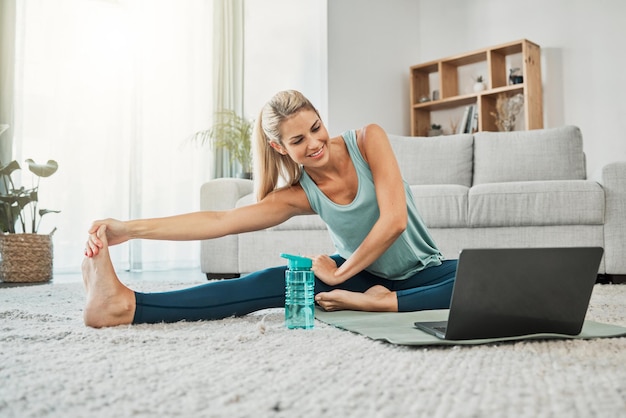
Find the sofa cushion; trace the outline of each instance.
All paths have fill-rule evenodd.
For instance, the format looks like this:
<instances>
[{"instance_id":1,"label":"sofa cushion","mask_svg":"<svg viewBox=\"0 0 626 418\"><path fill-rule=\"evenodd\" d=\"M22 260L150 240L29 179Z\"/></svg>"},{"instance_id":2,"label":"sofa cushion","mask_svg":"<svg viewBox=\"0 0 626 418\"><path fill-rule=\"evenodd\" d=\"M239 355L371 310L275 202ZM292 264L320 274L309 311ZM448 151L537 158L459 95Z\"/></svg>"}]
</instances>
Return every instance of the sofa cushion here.
<instances>
[{"instance_id":1,"label":"sofa cushion","mask_svg":"<svg viewBox=\"0 0 626 418\"><path fill-rule=\"evenodd\" d=\"M417 209L428 227L445 228L466 227L468 220L468 187L459 185L419 185L411 187Z\"/></svg>"},{"instance_id":2,"label":"sofa cushion","mask_svg":"<svg viewBox=\"0 0 626 418\"><path fill-rule=\"evenodd\" d=\"M437 137L405 137L393 135L389 136L390 142L399 164L403 176L409 185L456 184L471 187L472 179L473 147L473 137L467 133L463 135L453 135Z\"/></svg>"},{"instance_id":3,"label":"sofa cushion","mask_svg":"<svg viewBox=\"0 0 626 418\"><path fill-rule=\"evenodd\" d=\"M583 152L582 136L580 130L573 126L540 130L505 132L479 132L474 135L474 184L516 181L551 180L581 180L586 178L585 159Z\"/></svg>"},{"instance_id":4,"label":"sofa cushion","mask_svg":"<svg viewBox=\"0 0 626 418\"><path fill-rule=\"evenodd\" d=\"M558 225L601 225L604 221L605 206L604 191L597 182L585 180L575 180L573 181L517 182L483 184L475 186L469 190L469 221L471 227L500 227Z\"/></svg>"}]
</instances>

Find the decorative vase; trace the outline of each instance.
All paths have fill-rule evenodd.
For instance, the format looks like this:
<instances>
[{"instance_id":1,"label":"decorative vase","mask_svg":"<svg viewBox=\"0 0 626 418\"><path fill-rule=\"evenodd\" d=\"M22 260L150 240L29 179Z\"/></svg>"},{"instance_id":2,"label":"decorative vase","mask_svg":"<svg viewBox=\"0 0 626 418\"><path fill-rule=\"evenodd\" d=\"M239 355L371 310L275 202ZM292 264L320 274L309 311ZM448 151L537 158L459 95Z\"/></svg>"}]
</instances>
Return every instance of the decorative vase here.
<instances>
[{"instance_id":1,"label":"decorative vase","mask_svg":"<svg viewBox=\"0 0 626 418\"><path fill-rule=\"evenodd\" d=\"M507 121L507 122L502 124L503 131L506 132L510 132L514 130L514 124L511 122Z\"/></svg>"},{"instance_id":2,"label":"decorative vase","mask_svg":"<svg viewBox=\"0 0 626 418\"><path fill-rule=\"evenodd\" d=\"M52 235L15 233L0 235L0 280L4 282L46 282L52 279L53 275L53 254Z\"/></svg>"},{"instance_id":3,"label":"decorative vase","mask_svg":"<svg viewBox=\"0 0 626 418\"><path fill-rule=\"evenodd\" d=\"M473 84L473 88L474 92L478 93L485 90L486 88L486 86L484 82L476 82Z\"/></svg>"},{"instance_id":4,"label":"decorative vase","mask_svg":"<svg viewBox=\"0 0 626 418\"><path fill-rule=\"evenodd\" d=\"M237 174L237 178L253 180L253 173L251 172L238 172Z\"/></svg>"}]
</instances>

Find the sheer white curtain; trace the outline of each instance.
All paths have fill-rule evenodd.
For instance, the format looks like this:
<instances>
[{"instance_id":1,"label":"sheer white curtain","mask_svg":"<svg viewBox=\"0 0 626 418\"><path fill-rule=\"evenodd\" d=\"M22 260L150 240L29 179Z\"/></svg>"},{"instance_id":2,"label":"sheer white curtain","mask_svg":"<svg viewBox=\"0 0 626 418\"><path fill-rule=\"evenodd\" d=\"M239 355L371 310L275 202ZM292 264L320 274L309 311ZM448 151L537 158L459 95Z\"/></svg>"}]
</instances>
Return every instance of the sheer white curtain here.
<instances>
[{"instance_id":1,"label":"sheer white curtain","mask_svg":"<svg viewBox=\"0 0 626 418\"><path fill-rule=\"evenodd\" d=\"M213 49L214 53L213 80L213 106L215 110L225 109L232 110L243 117L243 72L244 64L243 60L244 50L244 0L213 0L214 6L214 26ZM216 148L215 155L214 177L230 177L235 176L238 168L231 163L226 150Z\"/></svg>"},{"instance_id":2,"label":"sheer white curtain","mask_svg":"<svg viewBox=\"0 0 626 418\"><path fill-rule=\"evenodd\" d=\"M199 187L210 175L210 149L193 146L184 142L192 133L206 128L211 119L212 95L212 3L203 0L19 0L17 10L15 137L14 159L34 158L37 162L56 159L60 168L56 175L42 180L40 188L40 207L61 210L60 214L48 214L42 223L41 234L58 227L54 236L55 270L61 272L79 270L87 230L92 220L107 217L123 219L164 216L197 210L199 206ZM114 247L112 255L117 268L152 269L199 266L199 243L136 241ZM24 181L31 181L25 172Z\"/></svg>"},{"instance_id":3,"label":"sheer white curtain","mask_svg":"<svg viewBox=\"0 0 626 418\"><path fill-rule=\"evenodd\" d=\"M0 0L0 163L5 164L11 160L12 141L14 129L14 120L13 116L14 102L14 82L15 70L14 66L15 58L15 24L16 4L15 0Z\"/></svg>"}]
</instances>

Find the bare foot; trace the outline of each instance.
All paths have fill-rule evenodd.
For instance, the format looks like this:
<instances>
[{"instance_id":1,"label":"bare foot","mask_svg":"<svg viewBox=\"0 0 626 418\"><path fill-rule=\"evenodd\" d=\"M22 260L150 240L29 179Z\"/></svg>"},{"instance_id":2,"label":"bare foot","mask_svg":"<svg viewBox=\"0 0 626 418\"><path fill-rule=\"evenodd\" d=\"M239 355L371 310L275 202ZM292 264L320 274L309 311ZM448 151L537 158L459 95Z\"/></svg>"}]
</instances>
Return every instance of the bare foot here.
<instances>
[{"instance_id":1,"label":"bare foot","mask_svg":"<svg viewBox=\"0 0 626 418\"><path fill-rule=\"evenodd\" d=\"M134 292L123 285L117 276L111 261L106 236L104 225L98 232L98 237L102 240L104 245L98 254L91 257L85 257L82 266L83 278L87 294L84 315L84 321L85 325L98 328L132 323L135 311L135 299Z\"/></svg>"},{"instance_id":2,"label":"bare foot","mask_svg":"<svg viewBox=\"0 0 626 418\"><path fill-rule=\"evenodd\" d=\"M325 311L352 310L378 312L398 312L397 294L380 285L375 285L363 293L336 289L329 292L322 292L316 295L316 301Z\"/></svg>"}]
</instances>

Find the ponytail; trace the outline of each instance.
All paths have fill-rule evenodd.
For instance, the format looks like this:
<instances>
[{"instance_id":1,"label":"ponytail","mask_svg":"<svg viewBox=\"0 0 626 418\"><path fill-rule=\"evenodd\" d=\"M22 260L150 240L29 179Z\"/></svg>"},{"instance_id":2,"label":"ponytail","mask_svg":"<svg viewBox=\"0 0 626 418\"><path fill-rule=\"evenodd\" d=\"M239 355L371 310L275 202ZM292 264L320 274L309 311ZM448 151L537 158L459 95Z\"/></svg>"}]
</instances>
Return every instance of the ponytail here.
<instances>
[{"instance_id":1,"label":"ponytail","mask_svg":"<svg viewBox=\"0 0 626 418\"><path fill-rule=\"evenodd\" d=\"M262 109L254 127L254 173L256 196L258 201L262 200L267 195L278 188L280 178L287 186L293 186L299 182L302 172L302 168L299 164L292 160L290 156L281 154L270 146L270 141L283 145L280 135L280 127L283 122L302 110L311 110L320 115L307 98L299 92L292 90L278 92Z\"/></svg>"}]
</instances>

